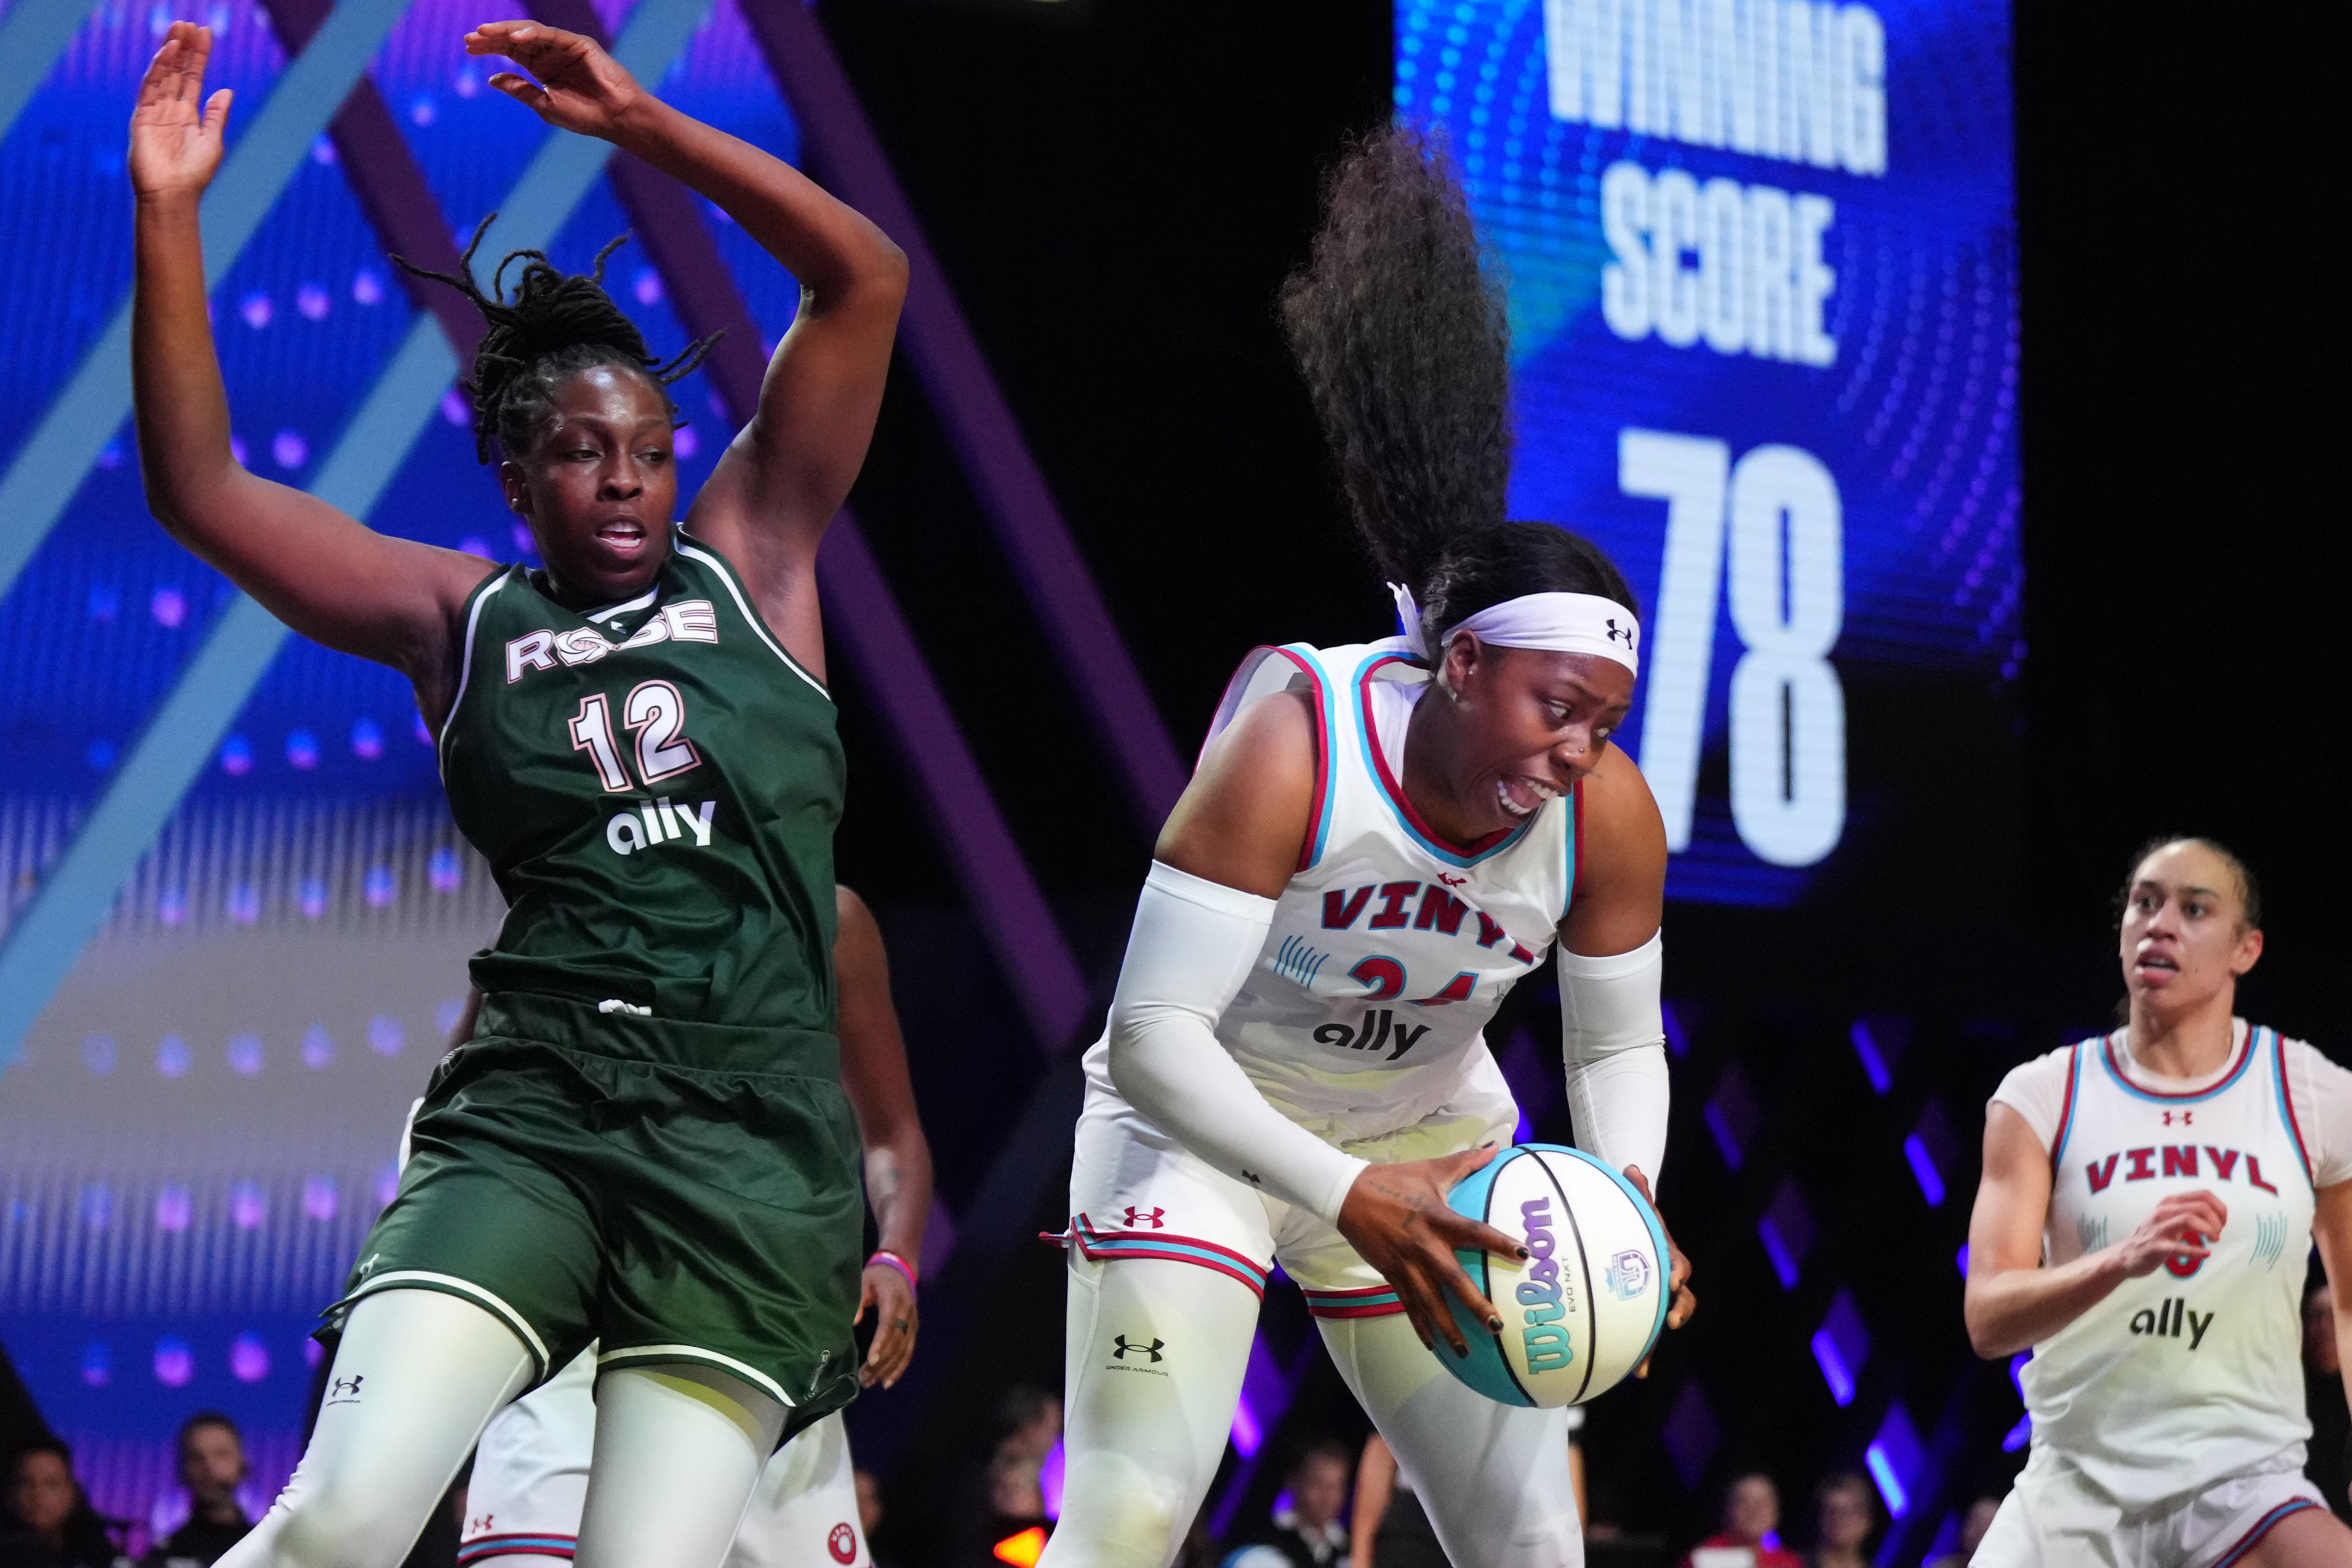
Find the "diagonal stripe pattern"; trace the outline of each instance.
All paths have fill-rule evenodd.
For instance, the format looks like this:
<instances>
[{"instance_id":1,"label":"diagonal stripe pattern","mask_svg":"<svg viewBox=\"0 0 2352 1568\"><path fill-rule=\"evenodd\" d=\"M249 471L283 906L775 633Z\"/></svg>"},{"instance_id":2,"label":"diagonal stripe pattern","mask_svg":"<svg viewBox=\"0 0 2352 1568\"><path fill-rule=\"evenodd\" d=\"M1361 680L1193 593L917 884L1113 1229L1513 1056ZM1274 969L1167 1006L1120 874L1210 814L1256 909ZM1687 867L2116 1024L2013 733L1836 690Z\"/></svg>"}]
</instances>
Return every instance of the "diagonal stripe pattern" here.
<instances>
[{"instance_id":1,"label":"diagonal stripe pattern","mask_svg":"<svg viewBox=\"0 0 2352 1568\"><path fill-rule=\"evenodd\" d=\"M15 1058L25 1034L104 919L117 888L153 839L289 634L268 612L242 594L236 596L125 760L0 952L0 1069ZM396 472L460 367L434 318L421 315L320 468L310 492L363 521ZM486 243L493 251L548 246L596 180L613 149L603 142L557 132L549 138L509 194ZM620 62L643 79L657 80L684 47L709 0L643 0L613 51ZM385 0L344 0L311 43L319 49L352 7L390 4ZM299 154L340 103L350 84L346 79L295 146ZM124 409L128 401L127 326L122 374ZM214 236L207 205L207 250Z\"/></svg>"},{"instance_id":2,"label":"diagonal stripe pattern","mask_svg":"<svg viewBox=\"0 0 2352 1568\"><path fill-rule=\"evenodd\" d=\"M226 160L201 208L208 288L216 287L235 264L316 139L333 117L405 7L407 0L342 0L279 78L261 110ZM131 408L130 347L131 301L125 299L0 479L0 599L7 591L67 509L88 472Z\"/></svg>"},{"instance_id":3,"label":"diagonal stripe pattern","mask_svg":"<svg viewBox=\"0 0 2352 1568\"><path fill-rule=\"evenodd\" d=\"M94 5L94 0L20 0L0 26L0 136L4 138L69 45Z\"/></svg>"}]
</instances>

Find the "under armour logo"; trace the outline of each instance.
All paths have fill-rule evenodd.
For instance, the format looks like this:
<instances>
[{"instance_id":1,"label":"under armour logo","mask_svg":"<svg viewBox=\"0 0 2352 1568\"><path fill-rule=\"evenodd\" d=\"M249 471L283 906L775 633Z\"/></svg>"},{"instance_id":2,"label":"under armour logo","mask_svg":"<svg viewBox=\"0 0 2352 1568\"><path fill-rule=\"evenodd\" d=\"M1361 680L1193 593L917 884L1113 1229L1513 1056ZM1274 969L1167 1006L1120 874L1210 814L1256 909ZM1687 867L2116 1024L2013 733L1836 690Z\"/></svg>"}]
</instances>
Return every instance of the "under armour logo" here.
<instances>
[{"instance_id":1,"label":"under armour logo","mask_svg":"<svg viewBox=\"0 0 2352 1568\"><path fill-rule=\"evenodd\" d=\"M2193 1114L2191 1110L2184 1110L2178 1112L2182 1125L2190 1125ZM2167 1110L2162 1113L2164 1126L2171 1126L2176 1111Z\"/></svg>"},{"instance_id":2,"label":"under armour logo","mask_svg":"<svg viewBox=\"0 0 2352 1568\"><path fill-rule=\"evenodd\" d=\"M1444 873L1439 873L1439 879L1442 883L1449 887L1458 887L1466 885L1467 879L1456 877Z\"/></svg>"},{"instance_id":3,"label":"under armour logo","mask_svg":"<svg viewBox=\"0 0 2352 1568\"><path fill-rule=\"evenodd\" d=\"M1639 628L1633 625L1620 628L1614 617L1606 619L1606 637L1612 642L1622 640L1630 651L1634 648Z\"/></svg>"},{"instance_id":4,"label":"under armour logo","mask_svg":"<svg viewBox=\"0 0 2352 1568\"><path fill-rule=\"evenodd\" d=\"M1129 1205L1125 1210L1126 1225L1130 1228L1147 1225L1153 1228L1164 1228L1164 1208L1155 1207L1146 1210Z\"/></svg>"},{"instance_id":5,"label":"under armour logo","mask_svg":"<svg viewBox=\"0 0 2352 1568\"><path fill-rule=\"evenodd\" d=\"M330 1402L354 1400L359 1396L365 1374L355 1374L348 1379L335 1378L331 1385Z\"/></svg>"},{"instance_id":6,"label":"under armour logo","mask_svg":"<svg viewBox=\"0 0 2352 1568\"><path fill-rule=\"evenodd\" d=\"M1156 1363L1165 1359L1161 1353L1166 1342L1157 1338L1152 1339L1149 1344L1131 1343L1126 1335L1115 1336L1114 1358L1124 1360L1130 1351L1148 1355L1150 1361Z\"/></svg>"}]
</instances>

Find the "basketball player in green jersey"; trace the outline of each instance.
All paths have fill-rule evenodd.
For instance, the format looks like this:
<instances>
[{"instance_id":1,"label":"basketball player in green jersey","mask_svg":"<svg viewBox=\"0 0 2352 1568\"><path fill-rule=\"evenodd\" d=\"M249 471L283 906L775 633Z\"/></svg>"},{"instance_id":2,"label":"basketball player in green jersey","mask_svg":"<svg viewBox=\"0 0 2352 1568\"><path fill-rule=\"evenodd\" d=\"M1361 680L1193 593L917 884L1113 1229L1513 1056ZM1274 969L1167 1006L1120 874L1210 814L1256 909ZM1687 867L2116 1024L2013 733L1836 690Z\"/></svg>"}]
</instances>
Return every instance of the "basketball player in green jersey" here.
<instances>
[{"instance_id":1,"label":"basketball player in green jersey","mask_svg":"<svg viewBox=\"0 0 2352 1568\"><path fill-rule=\"evenodd\" d=\"M415 1125L415 1154L330 1320L340 1339L317 1430L287 1490L226 1568L369 1568L398 1563L492 1413L600 1339L599 1421L577 1561L607 1568L716 1568L770 1452L853 1395L861 1215L856 1126L837 1083L832 845L844 770L824 676L814 556L867 448L906 284L905 258L877 229L776 159L663 105L586 37L509 21L467 34L467 52L516 62L490 81L558 130L605 138L712 200L802 282L803 302L768 371L761 401L678 524L667 384L698 354L660 365L598 284L524 254L514 295L455 278L489 321L471 381L479 446L547 566L528 572L376 533L314 498L247 474L232 458L226 395L208 327L197 203L219 163L229 94L203 95L209 32L174 23L144 82L131 132L137 278L132 336L137 424L150 506L169 531L298 631L406 672L438 743L453 814L490 863L512 910L473 975L486 994L478 1037L444 1061Z\"/></svg>"}]
</instances>

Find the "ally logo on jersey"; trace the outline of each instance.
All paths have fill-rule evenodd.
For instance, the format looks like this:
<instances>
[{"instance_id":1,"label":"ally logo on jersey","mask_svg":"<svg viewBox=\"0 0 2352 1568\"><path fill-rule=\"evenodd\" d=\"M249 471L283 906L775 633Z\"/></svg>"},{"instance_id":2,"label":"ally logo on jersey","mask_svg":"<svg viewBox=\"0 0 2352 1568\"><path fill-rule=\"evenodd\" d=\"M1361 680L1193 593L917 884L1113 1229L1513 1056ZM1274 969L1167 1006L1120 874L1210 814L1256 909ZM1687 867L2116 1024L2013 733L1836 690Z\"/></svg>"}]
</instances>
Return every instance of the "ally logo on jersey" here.
<instances>
[{"instance_id":1,"label":"ally logo on jersey","mask_svg":"<svg viewBox=\"0 0 2352 1568\"><path fill-rule=\"evenodd\" d=\"M1442 875L1439 882L1401 879L1327 889L1320 894L1322 931L1423 932L1466 944L1524 970L1538 957L1489 914L1451 890L1469 879ZM1419 996L1405 959L1421 962L1420 953L1365 953L1345 967L1345 977L1363 986L1360 1002L1427 1008L1470 1001L1484 979L1491 991L1507 986L1517 975L1456 967ZM1403 1058L1432 1029L1392 1006L1369 1005L1350 1019L1318 1025L1311 1032L1315 1041L1328 1047L1368 1054L1389 1064ZM1287 935L1271 959L1271 967L1310 989L1332 956L1302 935ZM1437 944L1438 970L1448 969L1444 944ZM1470 950L1459 961L1476 964L1483 954ZM1414 944L1423 951L1433 945L1425 941Z\"/></svg>"}]
</instances>

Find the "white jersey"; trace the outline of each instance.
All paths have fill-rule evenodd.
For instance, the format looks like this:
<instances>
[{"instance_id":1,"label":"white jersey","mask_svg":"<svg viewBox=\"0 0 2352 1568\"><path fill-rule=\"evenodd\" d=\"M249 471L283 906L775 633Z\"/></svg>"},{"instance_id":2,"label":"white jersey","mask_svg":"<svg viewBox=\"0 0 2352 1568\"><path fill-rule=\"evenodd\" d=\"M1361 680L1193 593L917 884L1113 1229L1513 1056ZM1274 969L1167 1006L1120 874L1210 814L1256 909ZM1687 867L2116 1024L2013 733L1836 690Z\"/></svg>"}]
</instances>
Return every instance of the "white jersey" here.
<instances>
[{"instance_id":1,"label":"white jersey","mask_svg":"<svg viewBox=\"0 0 2352 1568\"><path fill-rule=\"evenodd\" d=\"M1405 732L1414 705L1432 686L1429 668L1397 639L1318 650L1301 645L1255 649L1230 682L1210 732L1212 741L1249 701L1286 689L1307 691L1315 703L1318 748L1314 807L1299 867L1281 894L1258 963L1218 1023L1215 1034L1269 1101L1291 1119L1335 1142L1380 1135L1418 1122L1471 1082L1503 1091L1482 1031L1510 986L1544 961L1576 885L1580 792L1549 801L1521 825L1468 847L1447 846L1421 820L1401 788ZM1109 1094L1108 1034L1085 1058L1096 1092Z\"/></svg>"},{"instance_id":2,"label":"white jersey","mask_svg":"<svg viewBox=\"0 0 2352 1568\"><path fill-rule=\"evenodd\" d=\"M2046 1131L2054 1177L2044 1241L2045 1264L2055 1267L2125 1240L2167 1195L2210 1189L2227 1207L2227 1225L2207 1258L2170 1263L2117 1289L2034 1350L2021 1379L2037 1453L2046 1447L2127 1510L2198 1493L2230 1477L2300 1469L2309 1432L2301 1357L2301 1301L2314 1214L2315 1159L2296 1102L2312 1107L2314 1077L2342 1071L2271 1029L2242 1025L2233 1058L2218 1078L2200 1086L2167 1090L2134 1076L2122 1033L2085 1041L2016 1069L1994 1098L2027 1114L2061 1069L2065 1082L2054 1129Z\"/></svg>"}]
</instances>

